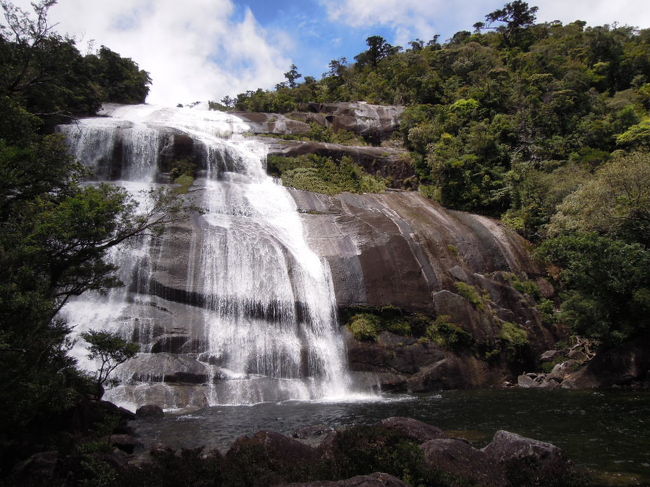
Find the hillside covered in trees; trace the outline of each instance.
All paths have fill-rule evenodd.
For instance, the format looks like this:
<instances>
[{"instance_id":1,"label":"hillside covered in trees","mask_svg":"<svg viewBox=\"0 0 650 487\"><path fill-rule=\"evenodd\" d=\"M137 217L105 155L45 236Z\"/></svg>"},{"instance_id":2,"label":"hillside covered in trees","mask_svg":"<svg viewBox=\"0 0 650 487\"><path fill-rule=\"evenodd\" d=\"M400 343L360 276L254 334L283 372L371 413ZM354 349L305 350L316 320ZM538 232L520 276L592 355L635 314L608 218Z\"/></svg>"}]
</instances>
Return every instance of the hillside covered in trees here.
<instances>
[{"instance_id":1,"label":"hillside covered in trees","mask_svg":"<svg viewBox=\"0 0 650 487\"><path fill-rule=\"evenodd\" d=\"M0 24L0 380L0 459L0 477L4 477L16 460L57 445L69 450L74 448L73 430L79 435L90 424L84 419L71 429L73 412L90 397L102 394L96 389L106 377L94 378L78 369L68 353L72 345L68 336L71 327L57 317L57 313L70 298L89 290L104 290L121 284L115 276L115 267L106 259L109 249L146 231L169 217L167 201L162 193L151 211L136 216L136 203L124 190L114 185L83 185L88 172L70 153L63 135L54 133L54 125L97 113L103 102L142 103L148 92L149 76L133 62L104 47L95 53L81 55L73 40L55 33L47 23L47 11L56 1L46 0L34 4L34 12L26 12L5 1L0 2L5 18ZM134 351L116 337L100 333L88 338L103 352L120 361L122 352L133 355Z\"/></svg>"},{"instance_id":2,"label":"hillside covered in trees","mask_svg":"<svg viewBox=\"0 0 650 487\"><path fill-rule=\"evenodd\" d=\"M370 103L406 105L398 138L409 151L421 192L449 208L468 211L499 218L537 245L537 255L552 265L552 277L563 291L561 307L554 319L573 326L575 332L600 340L607 347L647 332L650 317L650 224L650 30L617 25L587 26L584 21L535 23L537 8L517 0L493 12L469 31L458 32L448 41L415 39L407 47L393 46L377 35L367 38L368 49L349 62L344 58L332 61L320 80L306 76L301 84L296 65L285 74L287 81L270 91L251 91L221 101L228 108L241 111L291 112L313 102L365 101Z\"/></svg>"}]
</instances>

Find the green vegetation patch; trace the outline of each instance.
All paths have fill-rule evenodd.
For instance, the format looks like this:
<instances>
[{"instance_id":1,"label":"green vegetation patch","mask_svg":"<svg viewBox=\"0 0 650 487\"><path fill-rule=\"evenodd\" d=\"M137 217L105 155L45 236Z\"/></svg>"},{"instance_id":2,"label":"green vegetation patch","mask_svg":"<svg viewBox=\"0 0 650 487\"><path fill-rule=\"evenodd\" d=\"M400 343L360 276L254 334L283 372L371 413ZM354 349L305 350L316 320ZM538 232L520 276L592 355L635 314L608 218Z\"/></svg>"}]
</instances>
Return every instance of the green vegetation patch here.
<instances>
[{"instance_id":1,"label":"green vegetation patch","mask_svg":"<svg viewBox=\"0 0 650 487\"><path fill-rule=\"evenodd\" d=\"M197 167L195 162L185 159L180 159L173 162L170 171L170 175L176 185L177 183L176 193L181 194L187 194L194 181Z\"/></svg>"},{"instance_id":2,"label":"green vegetation patch","mask_svg":"<svg viewBox=\"0 0 650 487\"><path fill-rule=\"evenodd\" d=\"M541 300L541 292L538 285L534 281L523 278L513 273L503 273L504 277L506 278L513 288L520 292L529 296L536 301Z\"/></svg>"},{"instance_id":3,"label":"green vegetation patch","mask_svg":"<svg viewBox=\"0 0 650 487\"><path fill-rule=\"evenodd\" d=\"M458 294L462 296L466 299L475 307L480 310L484 310L488 301L488 297L482 294L477 290L475 286L460 281L455 283L455 287Z\"/></svg>"},{"instance_id":4,"label":"green vegetation patch","mask_svg":"<svg viewBox=\"0 0 650 487\"><path fill-rule=\"evenodd\" d=\"M396 307L388 306L384 307L351 307L344 311L342 319L357 340L375 342L381 332L387 331L400 336L418 338L421 343L432 342L443 348L457 352L472 350L475 342L471 334L463 329L460 325L453 323L450 316L443 315L433 318L421 313L408 313Z\"/></svg>"},{"instance_id":5,"label":"green vegetation patch","mask_svg":"<svg viewBox=\"0 0 650 487\"><path fill-rule=\"evenodd\" d=\"M499 338L512 347L517 348L528 345L528 335L526 330L518 324L509 322L503 322Z\"/></svg>"},{"instance_id":6,"label":"green vegetation patch","mask_svg":"<svg viewBox=\"0 0 650 487\"><path fill-rule=\"evenodd\" d=\"M472 335L451 321L451 317L447 315L439 315L427 328L425 336L438 345L444 348L456 351L467 350L473 346L474 342Z\"/></svg>"},{"instance_id":7,"label":"green vegetation patch","mask_svg":"<svg viewBox=\"0 0 650 487\"><path fill-rule=\"evenodd\" d=\"M312 141L337 144L355 146L364 146L368 145L364 139L353 132L347 130L324 126L317 123L311 122L309 131L303 134L285 134L279 135L273 134L272 137L287 140Z\"/></svg>"},{"instance_id":8,"label":"green vegetation patch","mask_svg":"<svg viewBox=\"0 0 650 487\"><path fill-rule=\"evenodd\" d=\"M369 174L349 157L345 155L339 162L330 157L312 154L293 157L269 156L267 160L267 171L272 175L281 178L284 185L298 189L331 195L344 192L361 193L377 193L385 191L387 187L384 179Z\"/></svg>"},{"instance_id":9,"label":"green vegetation patch","mask_svg":"<svg viewBox=\"0 0 650 487\"><path fill-rule=\"evenodd\" d=\"M359 314L354 316L348 324L349 329L357 340L362 341L376 341L378 335L380 331L380 321L377 316L370 314Z\"/></svg>"},{"instance_id":10,"label":"green vegetation patch","mask_svg":"<svg viewBox=\"0 0 650 487\"><path fill-rule=\"evenodd\" d=\"M425 337L426 330L432 321L431 317L420 313L409 313L397 307L392 306L378 307L355 306L344 310L340 320L346 324L357 340L364 341L375 341L381 332L386 331L405 337Z\"/></svg>"}]
</instances>

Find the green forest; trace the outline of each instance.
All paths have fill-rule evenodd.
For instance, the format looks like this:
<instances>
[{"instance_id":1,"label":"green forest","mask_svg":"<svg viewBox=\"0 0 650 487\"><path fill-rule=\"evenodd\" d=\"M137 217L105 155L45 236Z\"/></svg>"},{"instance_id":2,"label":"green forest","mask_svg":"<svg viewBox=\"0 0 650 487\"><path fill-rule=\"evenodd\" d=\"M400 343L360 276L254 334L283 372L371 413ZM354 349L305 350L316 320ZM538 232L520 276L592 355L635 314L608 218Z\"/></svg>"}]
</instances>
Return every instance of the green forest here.
<instances>
[{"instance_id":1,"label":"green forest","mask_svg":"<svg viewBox=\"0 0 650 487\"><path fill-rule=\"evenodd\" d=\"M0 25L0 235L0 402L0 477L4 477L16 461L58 444L69 450L75 448L73 435L60 433L70 430L72 411L88 398L100 395L105 376L92 377L80 371L68 353L71 346L68 325L57 317L57 313L70 298L89 290L104 290L121 284L114 274L115 267L106 260L108 250L119 243L151 230L173 218L177 208L168 196L161 193L150 212L135 215L135 202L121 189L112 185L87 186L82 183L88 171L70 154L64 136L53 132L55 125L96 113L104 102L142 103L149 91L150 77L133 62L102 46L97 53L82 55L72 39L56 34L47 23L47 13L54 1L46 0L35 4L34 12L25 12L4 1L0 2L6 22ZM94 352L108 359L108 366L135 354L132 346L102 331L87 337L97 348ZM82 421L81 430L89 424Z\"/></svg>"},{"instance_id":2,"label":"green forest","mask_svg":"<svg viewBox=\"0 0 650 487\"><path fill-rule=\"evenodd\" d=\"M457 32L448 41L415 39L407 47L393 46L379 35L367 38L367 49L349 62L344 58L332 60L320 81L308 76L299 84L300 74L295 64L285 75L286 81L269 90L250 91L222 100L222 106L234 110L288 113L310 102L360 101L407 106L401 120L399 139L410 152L420 192L444 206L498 218L536 245L536 255L550 265L552 276L563 292L560 310L554 319L571 326L575 333L599 340L604 347L615 346L646 332L650 319L650 106L650 30L617 25L587 26L584 21L535 23L537 8L516 0L487 15L470 30Z\"/></svg>"}]
</instances>

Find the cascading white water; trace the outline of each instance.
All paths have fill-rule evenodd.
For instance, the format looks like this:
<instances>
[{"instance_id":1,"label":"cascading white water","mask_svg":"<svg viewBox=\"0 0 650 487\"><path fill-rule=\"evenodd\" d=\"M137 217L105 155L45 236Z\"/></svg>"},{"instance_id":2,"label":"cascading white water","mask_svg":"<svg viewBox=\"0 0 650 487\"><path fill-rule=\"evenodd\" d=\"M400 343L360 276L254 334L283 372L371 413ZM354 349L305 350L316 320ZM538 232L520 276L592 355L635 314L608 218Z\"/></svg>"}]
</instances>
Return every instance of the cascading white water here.
<instances>
[{"instance_id":1,"label":"cascading white water","mask_svg":"<svg viewBox=\"0 0 650 487\"><path fill-rule=\"evenodd\" d=\"M181 133L190 136L203 155L205 175L192 186L205 213L194 216L192 236L186 247L185 291L201 295L196 304L195 324L182 323L203 333L203 345L186 356L205 367L207 380L193 388L206 398L203 404L243 404L291 399L341 399L351 394L342 341L336 326L335 299L328 265L307 246L299 214L291 195L264 172L265 145L242 136L249 127L235 116L207 110L159 108L144 106L107 106L106 117L83 120L76 125L63 127L78 158L94 170L100 180L113 179L135 195L137 190L154 187L161 153L170 148L172 134ZM156 328L157 305L149 295L151 275L156 269L158 259L148 238L114 250L112 257L120 268L120 278L129 285L103 296L91 293L69 303L61 313L78 332L93 328L116 330L125 336L138 338L145 345L140 358L151 355L149 343ZM126 363L119 375L127 383L108 392L109 398L132 408L152 399L148 389L155 386ZM173 400L160 400L165 407L186 407L176 394ZM83 363L85 351L79 346L77 356ZM160 374L148 367L149 378ZM137 310L134 314L134 303L146 303ZM122 166L114 164L118 151ZM138 196L146 206L146 197Z\"/></svg>"}]
</instances>

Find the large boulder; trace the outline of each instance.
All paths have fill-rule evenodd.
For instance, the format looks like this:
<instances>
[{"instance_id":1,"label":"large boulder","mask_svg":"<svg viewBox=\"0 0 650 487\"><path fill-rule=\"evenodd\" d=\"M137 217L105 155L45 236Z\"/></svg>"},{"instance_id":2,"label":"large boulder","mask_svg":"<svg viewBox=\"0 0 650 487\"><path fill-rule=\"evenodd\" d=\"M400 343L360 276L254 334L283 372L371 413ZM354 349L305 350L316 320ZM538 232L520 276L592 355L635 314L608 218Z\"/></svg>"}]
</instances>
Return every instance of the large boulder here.
<instances>
[{"instance_id":1,"label":"large boulder","mask_svg":"<svg viewBox=\"0 0 650 487\"><path fill-rule=\"evenodd\" d=\"M514 433L501 430L496 432L492 441L481 450L491 461L503 467L512 485L566 485L561 483L556 483L560 479L568 479L572 472L572 466L564 457L561 449L552 444L524 437ZM539 483L532 483L536 478Z\"/></svg>"},{"instance_id":2,"label":"large boulder","mask_svg":"<svg viewBox=\"0 0 650 487\"><path fill-rule=\"evenodd\" d=\"M164 417L164 411L157 405L152 404L148 404L142 406L137 409L135 413L137 419L159 419Z\"/></svg>"},{"instance_id":3,"label":"large boulder","mask_svg":"<svg viewBox=\"0 0 650 487\"><path fill-rule=\"evenodd\" d=\"M484 452L474 448L464 440L458 439L441 438L428 441L421 446L428 467L449 474L462 482L471 485L479 485L485 487L499 487L507 485L504 471L500 464L496 463Z\"/></svg>"},{"instance_id":4,"label":"large boulder","mask_svg":"<svg viewBox=\"0 0 650 487\"><path fill-rule=\"evenodd\" d=\"M570 389L606 388L616 386L629 386L635 384L647 383L650 379L650 334L638 338L633 341L616 348L601 351L584 366L575 371L566 374L561 386Z\"/></svg>"},{"instance_id":5,"label":"large boulder","mask_svg":"<svg viewBox=\"0 0 650 487\"><path fill-rule=\"evenodd\" d=\"M401 433L408 439L419 443L423 443L435 439L445 438L446 434L441 429L423 422L411 418L403 417L392 417L382 420L380 423L383 427Z\"/></svg>"},{"instance_id":6,"label":"large boulder","mask_svg":"<svg viewBox=\"0 0 650 487\"><path fill-rule=\"evenodd\" d=\"M285 115L281 114L250 112L235 112L234 114L248 123L253 133L259 134L298 135L306 133L310 130L310 124L315 124L339 130L347 130L362 136L373 144L377 144L391 136L399 127L399 119L405 109L401 106L374 105L363 102L343 102L339 103L309 103L300 107L300 111L289 113Z\"/></svg>"},{"instance_id":7,"label":"large boulder","mask_svg":"<svg viewBox=\"0 0 650 487\"><path fill-rule=\"evenodd\" d=\"M245 485L273 485L285 482L298 481L309 478L320 458L317 450L297 440L278 433L267 431L261 431L251 436L244 436L235 440L225 457L228 471Z\"/></svg>"},{"instance_id":8,"label":"large boulder","mask_svg":"<svg viewBox=\"0 0 650 487\"><path fill-rule=\"evenodd\" d=\"M151 382L184 383L199 384L207 382L210 376L209 371L206 366L191 356L161 352L152 354L148 353L142 353L121 365L117 371L123 380L129 380Z\"/></svg>"},{"instance_id":9,"label":"large boulder","mask_svg":"<svg viewBox=\"0 0 650 487\"><path fill-rule=\"evenodd\" d=\"M504 322L512 323L526 331L529 350L521 356L525 363L516 370L511 370L505 356L495 358L489 363L476 354L463 350L452 352L425 340L403 337L395 340L381 333L375 342L361 342L347 336L347 346L350 369L360 372L374 372L382 385L393 391L428 391L444 388L462 388L498 385L515 377L525 367L533 368L536 358L556 342L556 331L543 322L543 318L535 309L533 299L514 288L511 279L533 280L543 271L529 256L527 242L495 220L462 212L448 210L416 193L398 192L359 195L346 193L334 196L291 190L304 222L309 246L329 262L338 305L346 314L349 309L364 307L379 309L389 304L407 313L423 313L433 318L443 316L470 335L476 348L492 353L500 342ZM480 302L473 302L459 290L459 285L474 291Z\"/></svg>"}]
</instances>

